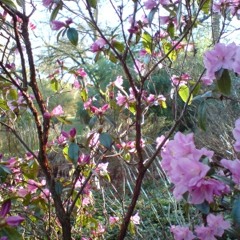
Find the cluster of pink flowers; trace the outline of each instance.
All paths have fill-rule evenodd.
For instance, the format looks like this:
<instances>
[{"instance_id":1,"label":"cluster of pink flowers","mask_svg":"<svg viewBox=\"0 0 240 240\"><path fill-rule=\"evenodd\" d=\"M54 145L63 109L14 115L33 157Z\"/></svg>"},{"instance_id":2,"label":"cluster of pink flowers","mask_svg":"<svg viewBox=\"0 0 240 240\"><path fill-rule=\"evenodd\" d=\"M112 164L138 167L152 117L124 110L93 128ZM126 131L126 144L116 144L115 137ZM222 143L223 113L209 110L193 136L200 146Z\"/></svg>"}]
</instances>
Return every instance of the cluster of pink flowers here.
<instances>
[{"instance_id":1,"label":"cluster of pink flowers","mask_svg":"<svg viewBox=\"0 0 240 240\"><path fill-rule=\"evenodd\" d=\"M206 201L210 203L213 202L215 196L221 196L221 195L229 192L229 188L221 182L215 179L210 178L207 174L210 169L210 167L200 161L202 157L207 157L211 160L213 152L208 150L204 148L200 149L197 149L194 143L193 137L193 133L186 135L179 132L175 134L174 139L169 141L166 146L161 152L162 160L161 164L163 169L165 170L171 181L174 185L174 189L173 193L174 197L178 200L182 199L183 195L188 192L189 196L188 201L193 204L200 204Z\"/></svg>"},{"instance_id":2,"label":"cluster of pink flowers","mask_svg":"<svg viewBox=\"0 0 240 240\"><path fill-rule=\"evenodd\" d=\"M222 43L217 43L212 50L205 52L204 57L204 65L206 69L206 74L203 79L203 83L207 84L205 85L210 85L216 77L215 75L219 70L224 69L232 70L234 72L238 74L240 74L240 46L239 46L234 43L233 43L226 45Z\"/></svg>"},{"instance_id":3,"label":"cluster of pink flowers","mask_svg":"<svg viewBox=\"0 0 240 240\"><path fill-rule=\"evenodd\" d=\"M195 237L197 237L202 240L216 240L215 236L216 237L222 237L223 234L225 230L230 228L230 224L228 221L224 220L222 215L217 215L209 214L207 217L207 226L197 226L195 229L195 235L188 227L178 226L171 226L171 232L173 233L174 237L175 240L192 240L197 238Z\"/></svg>"},{"instance_id":4,"label":"cluster of pink flowers","mask_svg":"<svg viewBox=\"0 0 240 240\"><path fill-rule=\"evenodd\" d=\"M239 0L218 0L213 2L213 12L217 13L221 13L225 14L225 12L230 12L233 16L237 15L238 16L240 15L239 2Z\"/></svg>"}]
</instances>

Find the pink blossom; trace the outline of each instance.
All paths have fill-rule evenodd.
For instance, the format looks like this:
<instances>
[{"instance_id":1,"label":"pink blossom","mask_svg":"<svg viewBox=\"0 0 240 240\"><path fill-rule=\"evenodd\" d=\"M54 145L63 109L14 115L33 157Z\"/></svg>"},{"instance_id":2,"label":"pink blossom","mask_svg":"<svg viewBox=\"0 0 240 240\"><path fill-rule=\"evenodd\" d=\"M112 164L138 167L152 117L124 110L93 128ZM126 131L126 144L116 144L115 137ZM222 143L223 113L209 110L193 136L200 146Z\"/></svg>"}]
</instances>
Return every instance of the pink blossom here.
<instances>
[{"instance_id":1,"label":"pink blossom","mask_svg":"<svg viewBox=\"0 0 240 240\"><path fill-rule=\"evenodd\" d=\"M34 192L40 187L41 187L41 184L31 179L29 179L28 182L27 188L29 192L33 193Z\"/></svg>"},{"instance_id":2,"label":"pink blossom","mask_svg":"<svg viewBox=\"0 0 240 240\"><path fill-rule=\"evenodd\" d=\"M79 89L80 87L81 89L81 85L77 79L75 79L73 85L72 84L73 88Z\"/></svg>"},{"instance_id":3,"label":"pink blossom","mask_svg":"<svg viewBox=\"0 0 240 240\"><path fill-rule=\"evenodd\" d=\"M90 109L90 107L92 104L92 99L90 98L85 102L84 103L84 109L86 110Z\"/></svg>"},{"instance_id":4,"label":"pink blossom","mask_svg":"<svg viewBox=\"0 0 240 240\"><path fill-rule=\"evenodd\" d=\"M78 164L81 165L85 165L90 163L90 155L81 154L78 159Z\"/></svg>"},{"instance_id":5,"label":"pink blossom","mask_svg":"<svg viewBox=\"0 0 240 240\"><path fill-rule=\"evenodd\" d=\"M138 225L140 224L140 217L138 212L134 215L130 217L132 218L130 218L133 223L133 224Z\"/></svg>"},{"instance_id":6,"label":"pink blossom","mask_svg":"<svg viewBox=\"0 0 240 240\"><path fill-rule=\"evenodd\" d=\"M51 26L52 30L59 30L64 27L68 27L72 22L72 19L70 18L68 19L64 22L56 20L51 21Z\"/></svg>"},{"instance_id":7,"label":"pink blossom","mask_svg":"<svg viewBox=\"0 0 240 240\"><path fill-rule=\"evenodd\" d=\"M54 20L51 22L51 26L52 30L59 30L64 27L66 27L66 24L64 22L56 20Z\"/></svg>"},{"instance_id":8,"label":"pink blossom","mask_svg":"<svg viewBox=\"0 0 240 240\"><path fill-rule=\"evenodd\" d=\"M157 137L156 142L157 143L156 148L158 148L162 143L165 138L165 136L163 135L159 136L161 137ZM162 149L164 149L169 141L170 140L167 140L162 147Z\"/></svg>"},{"instance_id":9,"label":"pink blossom","mask_svg":"<svg viewBox=\"0 0 240 240\"><path fill-rule=\"evenodd\" d=\"M144 2L144 5L146 9L150 10L156 7L158 4L156 0L148 0Z\"/></svg>"},{"instance_id":10,"label":"pink blossom","mask_svg":"<svg viewBox=\"0 0 240 240\"><path fill-rule=\"evenodd\" d=\"M53 0L42 0L43 6L48 7L53 3Z\"/></svg>"},{"instance_id":11,"label":"pink blossom","mask_svg":"<svg viewBox=\"0 0 240 240\"><path fill-rule=\"evenodd\" d=\"M174 235L174 239L177 240L191 240L195 238L195 237L192 231L190 231L188 227L176 226L172 225L170 230L173 234Z\"/></svg>"},{"instance_id":12,"label":"pink blossom","mask_svg":"<svg viewBox=\"0 0 240 240\"><path fill-rule=\"evenodd\" d=\"M207 216L207 220L208 226L212 228L213 230L214 228L214 235L217 236L221 237L223 235L224 231L225 230L230 228L230 226L231 226L229 221L224 220L223 216L221 215L216 215L210 214Z\"/></svg>"},{"instance_id":13,"label":"pink blossom","mask_svg":"<svg viewBox=\"0 0 240 240\"><path fill-rule=\"evenodd\" d=\"M59 116L64 114L64 112L61 105L59 105L53 109L51 113L51 116Z\"/></svg>"},{"instance_id":14,"label":"pink blossom","mask_svg":"<svg viewBox=\"0 0 240 240\"><path fill-rule=\"evenodd\" d=\"M215 79L215 73L221 69L221 68L226 69L233 70L234 63L235 59L235 54L237 50L237 47L235 43L230 43L232 44L226 45L221 43L217 43L214 48L213 50L210 50L204 53L204 64L207 71L206 73L206 77L210 79Z\"/></svg>"},{"instance_id":15,"label":"pink blossom","mask_svg":"<svg viewBox=\"0 0 240 240\"><path fill-rule=\"evenodd\" d=\"M116 80L114 82L114 86L115 86L120 89L124 88L122 87L123 81L123 80L122 76L117 76Z\"/></svg>"},{"instance_id":16,"label":"pink blossom","mask_svg":"<svg viewBox=\"0 0 240 240\"><path fill-rule=\"evenodd\" d=\"M117 105L122 106L126 105L125 106L127 107L128 106L127 101L127 97L122 94L123 93L118 92L117 95L116 99L117 101Z\"/></svg>"},{"instance_id":17,"label":"pink blossom","mask_svg":"<svg viewBox=\"0 0 240 240\"><path fill-rule=\"evenodd\" d=\"M10 216L6 218L6 223L10 226L15 227L21 224L21 221L22 223L25 219L23 217L19 216Z\"/></svg>"},{"instance_id":18,"label":"pink blossom","mask_svg":"<svg viewBox=\"0 0 240 240\"><path fill-rule=\"evenodd\" d=\"M17 195L20 197L24 198L29 192L27 189L20 188L17 192Z\"/></svg>"},{"instance_id":19,"label":"pink blossom","mask_svg":"<svg viewBox=\"0 0 240 240\"><path fill-rule=\"evenodd\" d=\"M119 217L114 216L110 216L109 219L109 224L112 225L113 225L119 221Z\"/></svg>"},{"instance_id":20,"label":"pink blossom","mask_svg":"<svg viewBox=\"0 0 240 240\"><path fill-rule=\"evenodd\" d=\"M200 204L204 202L205 200L210 203L211 203L214 201L214 197L216 196L220 196L224 194L229 193L230 191L229 187L224 184L221 182L215 179L202 179L196 184L193 185L195 186L189 188L189 192L190 198L189 202L190 202L193 204Z\"/></svg>"},{"instance_id":21,"label":"pink blossom","mask_svg":"<svg viewBox=\"0 0 240 240\"><path fill-rule=\"evenodd\" d=\"M140 62L139 60L135 60L134 69L136 73L141 73L142 75L145 69L145 67L144 63Z\"/></svg>"},{"instance_id":22,"label":"pink blossom","mask_svg":"<svg viewBox=\"0 0 240 240\"><path fill-rule=\"evenodd\" d=\"M94 106L90 106L90 108L91 112L95 114L96 115L101 115L105 113L109 108L109 104L106 104L102 106L103 107L98 108Z\"/></svg>"},{"instance_id":23,"label":"pink blossom","mask_svg":"<svg viewBox=\"0 0 240 240\"><path fill-rule=\"evenodd\" d=\"M240 160L236 159L237 160L231 160L223 159L219 162L223 165L222 166L229 170L232 174L233 181L237 184L240 184Z\"/></svg>"},{"instance_id":24,"label":"pink blossom","mask_svg":"<svg viewBox=\"0 0 240 240\"><path fill-rule=\"evenodd\" d=\"M196 227L195 231L198 238L202 240L217 240L214 236L214 231L211 227L207 226L206 227L204 226L200 226Z\"/></svg>"},{"instance_id":25,"label":"pink blossom","mask_svg":"<svg viewBox=\"0 0 240 240\"><path fill-rule=\"evenodd\" d=\"M5 215L9 214L11 206L11 201L10 199L3 201L2 207L0 211L0 215L1 223L5 223L3 222L5 221L7 225L15 227L16 226L20 225L25 219L23 217L19 216L8 216L8 217Z\"/></svg>"},{"instance_id":26,"label":"pink blossom","mask_svg":"<svg viewBox=\"0 0 240 240\"><path fill-rule=\"evenodd\" d=\"M102 163L98 164L97 168L95 170L100 176L104 176L108 174L108 170L107 169L109 163L108 162L106 163Z\"/></svg>"},{"instance_id":27,"label":"pink blossom","mask_svg":"<svg viewBox=\"0 0 240 240\"><path fill-rule=\"evenodd\" d=\"M240 117L237 121L236 119L235 126L235 128L233 130L233 135L236 141L234 145L234 149L238 152L240 152Z\"/></svg>"},{"instance_id":28,"label":"pink blossom","mask_svg":"<svg viewBox=\"0 0 240 240\"><path fill-rule=\"evenodd\" d=\"M84 78L85 76L86 78L87 74L83 68L81 68L77 70L75 74L76 76L80 76Z\"/></svg>"},{"instance_id":29,"label":"pink blossom","mask_svg":"<svg viewBox=\"0 0 240 240\"><path fill-rule=\"evenodd\" d=\"M98 52L102 50L107 43L103 38L100 38L98 39L91 45L90 50L93 52Z\"/></svg>"}]
</instances>

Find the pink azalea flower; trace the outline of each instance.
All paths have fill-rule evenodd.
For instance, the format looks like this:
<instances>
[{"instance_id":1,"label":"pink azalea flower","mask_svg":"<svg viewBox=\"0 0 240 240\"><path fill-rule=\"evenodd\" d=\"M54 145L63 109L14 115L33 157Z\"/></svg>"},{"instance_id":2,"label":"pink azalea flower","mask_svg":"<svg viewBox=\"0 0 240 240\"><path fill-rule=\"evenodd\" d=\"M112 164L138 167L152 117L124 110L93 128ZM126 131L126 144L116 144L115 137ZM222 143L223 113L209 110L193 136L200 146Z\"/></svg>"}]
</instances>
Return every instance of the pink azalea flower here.
<instances>
[{"instance_id":1,"label":"pink azalea flower","mask_svg":"<svg viewBox=\"0 0 240 240\"><path fill-rule=\"evenodd\" d=\"M233 70L235 56L236 50L237 52L237 47L235 43L230 43L232 44L226 45L221 43L217 43L214 48L213 50L210 50L204 53L204 64L207 70L206 75L209 79L215 79L215 73L221 69L221 68L226 69Z\"/></svg>"},{"instance_id":2,"label":"pink azalea flower","mask_svg":"<svg viewBox=\"0 0 240 240\"><path fill-rule=\"evenodd\" d=\"M207 222L209 227L211 227L214 231L214 235L217 236L221 237L226 229L229 229L230 227L231 226L229 221L224 220L223 216L221 215L217 215L209 214L207 217Z\"/></svg>"},{"instance_id":3,"label":"pink azalea flower","mask_svg":"<svg viewBox=\"0 0 240 240\"><path fill-rule=\"evenodd\" d=\"M51 22L51 26L52 30L59 30L64 27L66 27L66 24L65 23L61 21L54 20Z\"/></svg>"},{"instance_id":4,"label":"pink azalea flower","mask_svg":"<svg viewBox=\"0 0 240 240\"><path fill-rule=\"evenodd\" d=\"M144 2L144 5L146 9L150 10L156 7L158 4L156 0L148 0Z\"/></svg>"},{"instance_id":5,"label":"pink azalea flower","mask_svg":"<svg viewBox=\"0 0 240 240\"><path fill-rule=\"evenodd\" d=\"M219 181L215 179L201 179L200 181L191 188L189 188L190 198L190 202L193 204L200 204L204 202L205 200L209 203L211 203L214 201L214 197L216 196L220 196L222 195L230 192L230 189L226 185Z\"/></svg>"},{"instance_id":6,"label":"pink azalea flower","mask_svg":"<svg viewBox=\"0 0 240 240\"><path fill-rule=\"evenodd\" d=\"M42 0L43 6L48 7L53 3L53 0Z\"/></svg>"},{"instance_id":7,"label":"pink azalea flower","mask_svg":"<svg viewBox=\"0 0 240 240\"><path fill-rule=\"evenodd\" d=\"M109 219L109 224L112 225L113 225L119 221L119 217L110 216Z\"/></svg>"},{"instance_id":8,"label":"pink azalea flower","mask_svg":"<svg viewBox=\"0 0 240 240\"><path fill-rule=\"evenodd\" d=\"M234 149L238 152L240 152L240 119L236 120L235 124L235 128L233 130L233 135L236 141L234 145Z\"/></svg>"},{"instance_id":9,"label":"pink azalea flower","mask_svg":"<svg viewBox=\"0 0 240 240\"><path fill-rule=\"evenodd\" d=\"M4 220L7 225L15 227L16 226L20 225L25 219L23 217L19 216L7 216L9 217L5 216L10 212L11 205L11 201L10 199L3 201L2 207L0 211L0 218L2 222L0 223L4 223Z\"/></svg>"},{"instance_id":10,"label":"pink azalea flower","mask_svg":"<svg viewBox=\"0 0 240 240\"><path fill-rule=\"evenodd\" d=\"M214 235L214 231L211 227L207 226L208 227L203 226L200 226L196 227L195 231L198 238L202 240L217 240Z\"/></svg>"},{"instance_id":11,"label":"pink azalea flower","mask_svg":"<svg viewBox=\"0 0 240 240\"><path fill-rule=\"evenodd\" d=\"M53 109L51 113L51 116L59 116L64 114L64 112L61 105L59 105Z\"/></svg>"},{"instance_id":12,"label":"pink azalea flower","mask_svg":"<svg viewBox=\"0 0 240 240\"><path fill-rule=\"evenodd\" d=\"M107 168L109 163L108 162L106 163L102 163L98 164L97 168L94 170L98 173L99 173L100 176L104 176L108 174L108 172Z\"/></svg>"},{"instance_id":13,"label":"pink azalea flower","mask_svg":"<svg viewBox=\"0 0 240 240\"><path fill-rule=\"evenodd\" d=\"M118 92L117 95L116 99L117 101L117 105L121 106L125 106L123 105L128 106L127 101L127 97L122 94L123 93Z\"/></svg>"},{"instance_id":14,"label":"pink azalea flower","mask_svg":"<svg viewBox=\"0 0 240 240\"><path fill-rule=\"evenodd\" d=\"M82 166L90 163L90 155L81 154L78 159L78 164Z\"/></svg>"},{"instance_id":15,"label":"pink azalea flower","mask_svg":"<svg viewBox=\"0 0 240 240\"><path fill-rule=\"evenodd\" d=\"M236 184L240 184L240 160L236 159L237 160L231 160L223 159L219 162L221 162L222 166L229 170L232 174L232 178L233 180Z\"/></svg>"},{"instance_id":16,"label":"pink azalea flower","mask_svg":"<svg viewBox=\"0 0 240 240\"><path fill-rule=\"evenodd\" d=\"M98 52L102 50L107 43L103 38L100 38L98 39L91 45L90 50L93 52Z\"/></svg>"},{"instance_id":17,"label":"pink azalea flower","mask_svg":"<svg viewBox=\"0 0 240 240\"><path fill-rule=\"evenodd\" d=\"M87 74L83 68L81 68L77 70L75 75L78 76L84 77L83 78L87 76Z\"/></svg>"},{"instance_id":18,"label":"pink azalea flower","mask_svg":"<svg viewBox=\"0 0 240 240\"><path fill-rule=\"evenodd\" d=\"M174 235L174 239L177 240L191 240L195 238L195 237L192 231L190 231L188 227L176 226L172 225L170 230L173 234Z\"/></svg>"},{"instance_id":19,"label":"pink azalea flower","mask_svg":"<svg viewBox=\"0 0 240 240\"><path fill-rule=\"evenodd\" d=\"M118 76L114 82L114 86L115 86L120 89L124 88L122 87L123 81L123 80L122 76Z\"/></svg>"}]
</instances>

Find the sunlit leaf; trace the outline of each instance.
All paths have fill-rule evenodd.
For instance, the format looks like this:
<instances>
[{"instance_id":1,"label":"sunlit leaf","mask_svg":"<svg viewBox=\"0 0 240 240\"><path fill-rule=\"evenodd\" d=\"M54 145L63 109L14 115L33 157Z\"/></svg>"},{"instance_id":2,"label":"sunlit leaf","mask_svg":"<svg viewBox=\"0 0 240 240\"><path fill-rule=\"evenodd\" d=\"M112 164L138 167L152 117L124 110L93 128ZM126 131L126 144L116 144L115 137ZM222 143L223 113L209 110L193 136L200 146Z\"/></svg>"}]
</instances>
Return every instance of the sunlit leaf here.
<instances>
[{"instance_id":1,"label":"sunlit leaf","mask_svg":"<svg viewBox=\"0 0 240 240\"><path fill-rule=\"evenodd\" d=\"M58 83L57 79L53 78L55 79L52 79L50 83L51 87L54 92L58 92L59 90L59 81Z\"/></svg>"},{"instance_id":2,"label":"sunlit leaf","mask_svg":"<svg viewBox=\"0 0 240 240\"><path fill-rule=\"evenodd\" d=\"M173 22L171 22L168 24L167 31L168 33L171 38L173 39L175 34L175 28Z\"/></svg>"},{"instance_id":3,"label":"sunlit leaf","mask_svg":"<svg viewBox=\"0 0 240 240\"><path fill-rule=\"evenodd\" d=\"M101 144L102 145L108 149L111 149L112 143L113 143L112 138L110 135L111 134L105 133L101 133L99 137L99 140Z\"/></svg>"},{"instance_id":4,"label":"sunlit leaf","mask_svg":"<svg viewBox=\"0 0 240 240\"><path fill-rule=\"evenodd\" d=\"M113 47L115 47L119 52L123 52L124 50L124 44L115 40L112 42Z\"/></svg>"},{"instance_id":5,"label":"sunlit leaf","mask_svg":"<svg viewBox=\"0 0 240 240\"><path fill-rule=\"evenodd\" d=\"M63 117L57 116L56 118L61 122L64 124L65 124L69 125L73 123L71 121L66 118L68 117Z\"/></svg>"},{"instance_id":6,"label":"sunlit leaf","mask_svg":"<svg viewBox=\"0 0 240 240\"><path fill-rule=\"evenodd\" d=\"M9 110L9 108L6 101L2 99L0 99L0 109L7 110Z\"/></svg>"},{"instance_id":7,"label":"sunlit leaf","mask_svg":"<svg viewBox=\"0 0 240 240\"><path fill-rule=\"evenodd\" d=\"M97 0L87 0L90 6L91 7L95 9L96 9L97 5Z\"/></svg>"},{"instance_id":8,"label":"sunlit leaf","mask_svg":"<svg viewBox=\"0 0 240 240\"><path fill-rule=\"evenodd\" d=\"M9 7L9 8L16 9L16 6L14 2L10 0L1 0L1 4L2 3Z\"/></svg>"},{"instance_id":9,"label":"sunlit leaf","mask_svg":"<svg viewBox=\"0 0 240 240\"><path fill-rule=\"evenodd\" d=\"M62 151L65 158L67 160L71 162L71 158L70 160L68 153L69 146L65 146L67 147L64 147L63 151Z\"/></svg>"},{"instance_id":10,"label":"sunlit leaf","mask_svg":"<svg viewBox=\"0 0 240 240\"><path fill-rule=\"evenodd\" d=\"M168 56L171 61L175 61L177 58L177 52L174 48L172 51L172 47L173 47L171 43L167 42L164 42L163 45L163 49L165 54L168 55Z\"/></svg>"},{"instance_id":11,"label":"sunlit leaf","mask_svg":"<svg viewBox=\"0 0 240 240\"><path fill-rule=\"evenodd\" d=\"M187 85L183 85L179 87L178 93L180 97L183 101L185 103L188 101L188 103L190 105L192 101L192 94L191 94L189 102L188 99L189 99L189 95L190 93L189 89Z\"/></svg>"},{"instance_id":12,"label":"sunlit leaf","mask_svg":"<svg viewBox=\"0 0 240 240\"><path fill-rule=\"evenodd\" d=\"M134 114L135 116L136 112L136 104L134 103L130 103L128 108L130 112Z\"/></svg>"},{"instance_id":13,"label":"sunlit leaf","mask_svg":"<svg viewBox=\"0 0 240 240\"><path fill-rule=\"evenodd\" d=\"M67 32L67 36L70 42L75 46L77 46L78 42L78 33L76 29L74 28L68 28Z\"/></svg>"},{"instance_id":14,"label":"sunlit leaf","mask_svg":"<svg viewBox=\"0 0 240 240\"><path fill-rule=\"evenodd\" d=\"M152 39L151 35L147 32L145 31L142 35L142 41L144 49L149 53L153 52L152 51L152 46L153 48L152 43Z\"/></svg>"},{"instance_id":15,"label":"sunlit leaf","mask_svg":"<svg viewBox=\"0 0 240 240\"><path fill-rule=\"evenodd\" d=\"M84 102L86 102L88 98L88 94L86 89L84 87L82 90L81 88L80 95L81 97Z\"/></svg>"},{"instance_id":16,"label":"sunlit leaf","mask_svg":"<svg viewBox=\"0 0 240 240\"><path fill-rule=\"evenodd\" d=\"M211 5L211 0L207 0L203 1L199 0L198 1L197 0L199 7L201 3L202 8L201 6L201 10L205 13L203 14L209 14L210 9Z\"/></svg>"}]
</instances>

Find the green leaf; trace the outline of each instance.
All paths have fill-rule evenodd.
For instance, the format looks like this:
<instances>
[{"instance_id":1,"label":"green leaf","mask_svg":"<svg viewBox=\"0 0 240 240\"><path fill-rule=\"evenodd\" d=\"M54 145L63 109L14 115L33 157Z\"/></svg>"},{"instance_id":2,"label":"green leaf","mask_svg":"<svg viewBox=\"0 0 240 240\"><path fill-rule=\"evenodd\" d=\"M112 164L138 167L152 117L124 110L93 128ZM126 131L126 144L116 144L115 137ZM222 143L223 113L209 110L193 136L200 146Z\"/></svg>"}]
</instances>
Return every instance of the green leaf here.
<instances>
[{"instance_id":1,"label":"green leaf","mask_svg":"<svg viewBox=\"0 0 240 240\"><path fill-rule=\"evenodd\" d=\"M154 16L158 9L159 8L153 8L149 13L147 17L148 19L149 26L151 26Z\"/></svg>"},{"instance_id":2,"label":"green leaf","mask_svg":"<svg viewBox=\"0 0 240 240\"><path fill-rule=\"evenodd\" d=\"M232 211L231 213L233 221L235 224L240 225L240 196L237 196L233 203Z\"/></svg>"},{"instance_id":3,"label":"green leaf","mask_svg":"<svg viewBox=\"0 0 240 240\"><path fill-rule=\"evenodd\" d=\"M216 74L217 76L217 84L219 91L225 95L229 95L231 92L231 79L229 73L227 69L222 69Z\"/></svg>"},{"instance_id":4,"label":"green leaf","mask_svg":"<svg viewBox=\"0 0 240 240\"><path fill-rule=\"evenodd\" d=\"M142 41L144 49L149 53L153 52L152 51L152 46L153 48L152 42L152 38L150 34L148 32L144 31L144 33L142 35Z\"/></svg>"},{"instance_id":5,"label":"green leaf","mask_svg":"<svg viewBox=\"0 0 240 240\"><path fill-rule=\"evenodd\" d=\"M175 35L175 30L173 22L171 22L168 24L167 31L168 33L171 38L173 39Z\"/></svg>"},{"instance_id":6,"label":"green leaf","mask_svg":"<svg viewBox=\"0 0 240 240\"><path fill-rule=\"evenodd\" d=\"M177 58L177 52L174 48L171 52L172 47L173 47L171 43L165 41L163 44L163 50L166 55L168 54L168 56L171 61L175 61Z\"/></svg>"},{"instance_id":7,"label":"green leaf","mask_svg":"<svg viewBox=\"0 0 240 240\"><path fill-rule=\"evenodd\" d=\"M55 20L58 14L59 10L63 9L62 8L62 5L63 3L59 1L59 2L55 8L53 10L50 17L50 21L51 21Z\"/></svg>"},{"instance_id":8,"label":"green leaf","mask_svg":"<svg viewBox=\"0 0 240 240\"><path fill-rule=\"evenodd\" d=\"M206 118L207 120L206 115L206 103L207 102L203 101L199 104L198 109L198 124L201 129L205 131L206 131Z\"/></svg>"},{"instance_id":9,"label":"green leaf","mask_svg":"<svg viewBox=\"0 0 240 240\"><path fill-rule=\"evenodd\" d=\"M209 14L210 9L211 5L211 0L207 0L203 1L199 0L197 1L199 6L200 6L200 4L204 3L202 6L201 10L205 13L203 14Z\"/></svg>"},{"instance_id":10,"label":"green leaf","mask_svg":"<svg viewBox=\"0 0 240 240\"><path fill-rule=\"evenodd\" d=\"M112 43L113 47L115 47L119 52L123 52L124 50L124 44L118 41L114 40Z\"/></svg>"},{"instance_id":11,"label":"green leaf","mask_svg":"<svg viewBox=\"0 0 240 240\"><path fill-rule=\"evenodd\" d=\"M128 108L131 113L135 115L136 113L136 103L129 103L129 107Z\"/></svg>"},{"instance_id":12,"label":"green leaf","mask_svg":"<svg viewBox=\"0 0 240 240\"><path fill-rule=\"evenodd\" d=\"M80 150L79 146L76 144L78 143L72 142L69 145L68 151L68 155L74 165L76 166L77 164L78 159Z\"/></svg>"},{"instance_id":13,"label":"green leaf","mask_svg":"<svg viewBox=\"0 0 240 240\"><path fill-rule=\"evenodd\" d=\"M88 97L88 94L86 89L84 87L82 90L81 88L80 95L81 97L84 102L86 102Z\"/></svg>"},{"instance_id":14,"label":"green leaf","mask_svg":"<svg viewBox=\"0 0 240 240\"><path fill-rule=\"evenodd\" d=\"M64 147L63 151L62 151L65 158L67 160L71 162L71 158L70 160L68 153L69 149L69 146L65 146L67 147Z\"/></svg>"},{"instance_id":15,"label":"green leaf","mask_svg":"<svg viewBox=\"0 0 240 240\"><path fill-rule=\"evenodd\" d=\"M18 94L16 89L10 89L9 91L9 95L8 95L10 100L17 100L18 98Z\"/></svg>"},{"instance_id":16,"label":"green leaf","mask_svg":"<svg viewBox=\"0 0 240 240\"><path fill-rule=\"evenodd\" d=\"M0 109L7 110L9 110L9 108L6 101L2 99L0 99Z\"/></svg>"},{"instance_id":17,"label":"green leaf","mask_svg":"<svg viewBox=\"0 0 240 240\"><path fill-rule=\"evenodd\" d=\"M57 116L56 118L61 122L64 124L65 124L69 125L73 123L71 121L66 118L68 117L63 117Z\"/></svg>"},{"instance_id":18,"label":"green leaf","mask_svg":"<svg viewBox=\"0 0 240 240\"><path fill-rule=\"evenodd\" d=\"M106 55L107 55L109 60L114 63L117 63L118 60L112 51L108 51Z\"/></svg>"},{"instance_id":19,"label":"green leaf","mask_svg":"<svg viewBox=\"0 0 240 240\"><path fill-rule=\"evenodd\" d=\"M1 228L0 231L0 236L7 236L8 238L8 240L22 240L23 238L19 232L18 233L17 228L9 227L6 226L6 227Z\"/></svg>"},{"instance_id":20,"label":"green leaf","mask_svg":"<svg viewBox=\"0 0 240 240\"><path fill-rule=\"evenodd\" d=\"M9 8L16 9L16 6L14 2L10 0L1 0L1 4L2 3L9 7Z\"/></svg>"},{"instance_id":21,"label":"green leaf","mask_svg":"<svg viewBox=\"0 0 240 240\"><path fill-rule=\"evenodd\" d=\"M90 6L91 7L95 9L96 9L97 5L97 0L87 0Z\"/></svg>"},{"instance_id":22,"label":"green leaf","mask_svg":"<svg viewBox=\"0 0 240 240\"><path fill-rule=\"evenodd\" d=\"M112 138L108 133L101 133L99 137L99 140L102 145L108 149L111 149L112 143L113 143Z\"/></svg>"},{"instance_id":23,"label":"green leaf","mask_svg":"<svg viewBox=\"0 0 240 240\"><path fill-rule=\"evenodd\" d=\"M70 42L75 46L77 46L78 42L78 33L76 29L74 28L68 28L67 32L67 36Z\"/></svg>"},{"instance_id":24,"label":"green leaf","mask_svg":"<svg viewBox=\"0 0 240 240\"><path fill-rule=\"evenodd\" d=\"M98 119L96 115L94 115L90 120L88 124L91 130L93 128Z\"/></svg>"},{"instance_id":25,"label":"green leaf","mask_svg":"<svg viewBox=\"0 0 240 240\"><path fill-rule=\"evenodd\" d=\"M59 81L58 83L57 79L53 78L55 79L52 79L50 83L51 87L51 88L54 92L58 92L59 90Z\"/></svg>"},{"instance_id":26,"label":"green leaf","mask_svg":"<svg viewBox=\"0 0 240 240\"><path fill-rule=\"evenodd\" d=\"M178 91L179 96L180 96L184 103L186 103L189 97L190 92L188 87L187 85L184 85L180 86L180 87ZM191 93L190 99L188 103L188 105L190 105L192 101L192 95Z\"/></svg>"}]
</instances>

